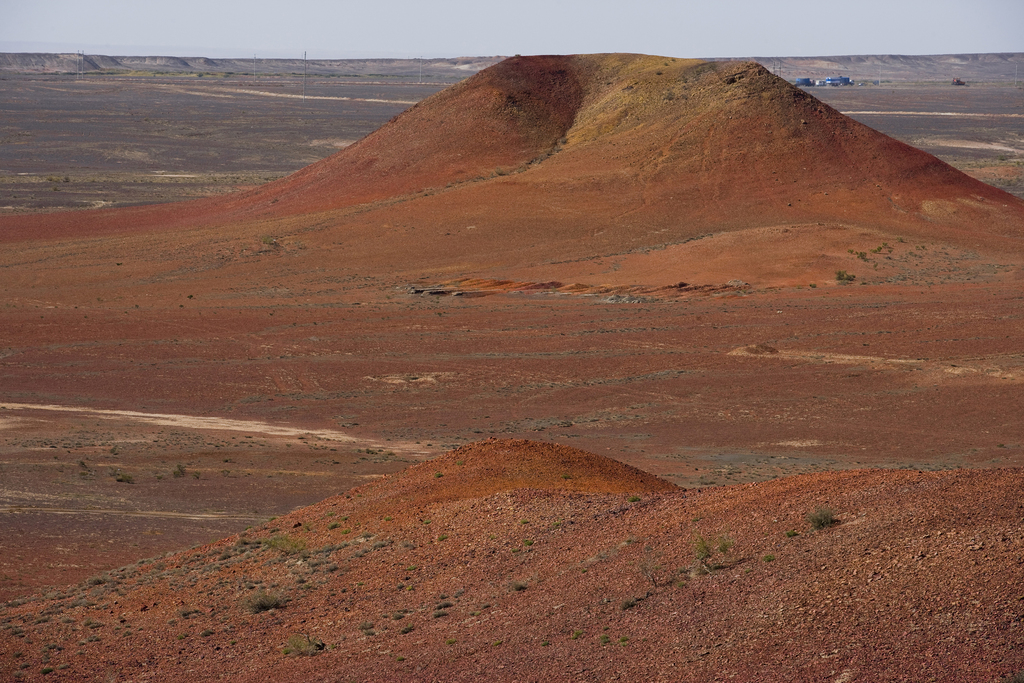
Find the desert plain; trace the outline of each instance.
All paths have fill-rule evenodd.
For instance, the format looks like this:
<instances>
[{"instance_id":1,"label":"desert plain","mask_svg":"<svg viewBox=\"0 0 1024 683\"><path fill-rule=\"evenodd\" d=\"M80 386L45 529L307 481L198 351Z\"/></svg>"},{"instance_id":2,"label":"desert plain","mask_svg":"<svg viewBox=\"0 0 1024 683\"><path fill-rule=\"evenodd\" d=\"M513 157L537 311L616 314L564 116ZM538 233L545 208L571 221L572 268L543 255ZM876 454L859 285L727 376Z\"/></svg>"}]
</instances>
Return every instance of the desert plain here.
<instances>
[{"instance_id":1,"label":"desert plain","mask_svg":"<svg viewBox=\"0 0 1024 683\"><path fill-rule=\"evenodd\" d=\"M603 55L510 58L457 85L325 83L335 95L313 103L171 83L60 83L61 93L137 97L142 111L156 92L185 105L155 123L144 111L116 120L148 145L82 145L78 169L63 154L65 128L39 129L49 180L6 174L0 221L2 496L1 670L28 680L255 680L448 679L539 680L997 680L1022 670L1021 408L1024 203L1020 195L1020 89L926 84L801 91L753 63ZM282 139L260 149L223 122L231 107L233 122L277 129ZM258 103L292 107L290 117L244 117ZM112 130L96 99L86 128ZM8 80L12 93L52 87ZM204 177L164 191L172 175ZM121 208L68 210L104 200ZM98 179L78 197L77 176ZM973 178L917 147L943 154ZM203 200L161 204L194 191ZM834 524L807 515L828 508Z\"/></svg>"}]
</instances>

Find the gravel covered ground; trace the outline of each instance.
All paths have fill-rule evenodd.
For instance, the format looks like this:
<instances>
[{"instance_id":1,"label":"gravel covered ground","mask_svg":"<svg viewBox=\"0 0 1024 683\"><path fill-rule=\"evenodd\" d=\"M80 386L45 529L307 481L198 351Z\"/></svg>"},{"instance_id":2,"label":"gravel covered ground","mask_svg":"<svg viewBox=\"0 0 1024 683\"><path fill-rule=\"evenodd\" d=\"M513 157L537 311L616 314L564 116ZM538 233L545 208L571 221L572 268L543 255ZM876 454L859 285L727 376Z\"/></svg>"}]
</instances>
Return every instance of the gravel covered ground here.
<instances>
[{"instance_id":1,"label":"gravel covered ground","mask_svg":"<svg viewBox=\"0 0 1024 683\"><path fill-rule=\"evenodd\" d=\"M1023 541L1020 469L943 472L859 470L700 490L677 489L617 462L565 447L535 442L490 440L458 450L216 543L96 575L79 585L10 603L0 611L0 667L27 680L121 680L412 680L664 680L993 681L1024 668L1021 597Z\"/></svg>"},{"instance_id":2,"label":"gravel covered ground","mask_svg":"<svg viewBox=\"0 0 1024 683\"><path fill-rule=\"evenodd\" d=\"M3 539L3 589L21 594L0 609L0 674L46 679L429 680L480 677L504 680L992 680L1020 670L1022 326L1024 203L917 150L878 134L750 63L707 64L646 55L514 58L414 107L363 140L275 184L185 204L0 217L0 399L3 499L13 532ZM835 524L812 524L817 509L828 508Z\"/></svg>"}]
</instances>

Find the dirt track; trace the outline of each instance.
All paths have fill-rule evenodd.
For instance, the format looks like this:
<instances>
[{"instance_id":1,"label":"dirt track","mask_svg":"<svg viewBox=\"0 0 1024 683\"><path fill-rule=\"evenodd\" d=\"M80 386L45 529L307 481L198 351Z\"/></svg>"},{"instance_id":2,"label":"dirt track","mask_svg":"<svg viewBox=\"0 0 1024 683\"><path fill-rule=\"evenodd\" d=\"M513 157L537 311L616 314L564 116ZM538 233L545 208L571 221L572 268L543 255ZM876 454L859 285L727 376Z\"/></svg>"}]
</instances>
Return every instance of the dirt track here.
<instances>
[{"instance_id":1,"label":"dirt track","mask_svg":"<svg viewBox=\"0 0 1024 683\"><path fill-rule=\"evenodd\" d=\"M195 429L225 431L236 431L277 436L313 436L321 439L340 442L352 442L356 440L340 432L329 430L305 430L274 425L253 421L232 420L223 418L145 413L133 411L89 409L83 407L31 404L0 403L0 410L25 411L45 411L75 413L87 417L97 417L105 419L124 419L140 423Z\"/></svg>"}]
</instances>

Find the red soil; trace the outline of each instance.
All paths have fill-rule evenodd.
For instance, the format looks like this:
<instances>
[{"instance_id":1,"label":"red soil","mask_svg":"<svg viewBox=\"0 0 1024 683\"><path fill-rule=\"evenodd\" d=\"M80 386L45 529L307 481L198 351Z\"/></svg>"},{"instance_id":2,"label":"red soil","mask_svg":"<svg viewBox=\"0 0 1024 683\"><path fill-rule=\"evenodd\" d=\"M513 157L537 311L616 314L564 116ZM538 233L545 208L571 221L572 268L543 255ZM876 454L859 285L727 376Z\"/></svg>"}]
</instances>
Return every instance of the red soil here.
<instances>
[{"instance_id":1,"label":"red soil","mask_svg":"<svg viewBox=\"0 0 1024 683\"><path fill-rule=\"evenodd\" d=\"M399 517L414 516L425 507L470 498L478 498L516 489L530 489L564 494L584 492L614 494L666 492L678 488L650 474L616 461L562 445L516 440L491 440L459 448L431 461L427 467L415 467L360 489L368 499L364 504L369 513L395 514Z\"/></svg>"},{"instance_id":2,"label":"red soil","mask_svg":"<svg viewBox=\"0 0 1024 683\"><path fill-rule=\"evenodd\" d=\"M0 392L10 402L73 403L144 411L245 417L321 429L351 422L353 434L429 455L421 435L547 432L679 478L711 465L720 484L741 460L796 459L805 467L1020 465L1021 286L1024 203L848 119L755 66L607 54L587 57L515 58L419 105L360 143L283 181L240 195L182 205L1 220L3 291ZM248 536L110 573L109 578L2 608L1 669L64 681L111 674L165 680L452 679L643 680L991 680L1022 669L1020 470L835 472L699 491L673 491L640 473L567 448L518 442L481 444L279 519ZM477 283L480 294L525 283L533 294L433 298L408 293L408 284ZM736 540L709 576L694 565L693 534ZM287 638L301 632L333 646L313 659L280 654ZM283 609L250 615L243 602L261 586L291 599ZM804 516L820 504L834 507L842 523L811 534ZM593 299L607 287L636 297L637 305ZM288 542L252 543L282 534L304 543L308 557ZM856 271L856 288L835 281L836 270ZM793 470L758 469L762 478Z\"/></svg>"},{"instance_id":3,"label":"red soil","mask_svg":"<svg viewBox=\"0 0 1024 683\"><path fill-rule=\"evenodd\" d=\"M596 456L543 444L494 441L467 448L274 521L240 537L105 574L92 581L4 608L0 664L8 676L23 662L28 680L42 679L43 666L54 669L45 680L91 680L96 677L150 678L165 681L230 680L607 680L620 677L648 680L994 681L1024 667L1021 604L1020 469L936 473L864 471L811 475L752 485L684 493ZM537 466L572 477L547 482L543 488L515 488L500 472L527 473ZM282 607L253 615L246 602L262 588L288 602ZM328 647L313 657L285 653L290 637L322 642ZM839 524L814 531L804 516L822 505L833 510ZM706 571L695 558L694 540L700 535L713 544ZM598 490L565 491L561 482L592 481ZM735 542L723 552L715 545L721 537ZM637 495L604 492L621 485Z\"/></svg>"},{"instance_id":4,"label":"red soil","mask_svg":"<svg viewBox=\"0 0 1024 683\"><path fill-rule=\"evenodd\" d=\"M859 124L751 63L714 64L630 55L512 58L420 103L362 141L281 181L248 192L191 204L58 216L11 217L0 223L4 240L235 225L272 234L300 234L310 247L339 248L369 268L458 268L465 273L496 266L505 269L673 244L702 235L783 225L843 224L890 236L926 237L965 246L1017 251L1024 223L1024 202L960 173L935 158ZM767 245L762 261L781 255Z\"/></svg>"}]
</instances>

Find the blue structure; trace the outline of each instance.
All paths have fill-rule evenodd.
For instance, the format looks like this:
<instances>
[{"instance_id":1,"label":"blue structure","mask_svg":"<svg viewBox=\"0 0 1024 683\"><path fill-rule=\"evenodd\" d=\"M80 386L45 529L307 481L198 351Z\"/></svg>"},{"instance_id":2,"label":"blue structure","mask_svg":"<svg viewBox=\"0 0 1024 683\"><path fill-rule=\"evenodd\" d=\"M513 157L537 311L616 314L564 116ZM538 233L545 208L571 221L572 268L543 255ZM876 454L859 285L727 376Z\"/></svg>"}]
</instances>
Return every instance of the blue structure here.
<instances>
[{"instance_id":1,"label":"blue structure","mask_svg":"<svg viewBox=\"0 0 1024 683\"><path fill-rule=\"evenodd\" d=\"M846 86L853 85L853 81L848 77L842 77L837 76L833 77L828 77L824 80L817 80L810 78L795 78L795 85L799 87L830 86Z\"/></svg>"}]
</instances>

